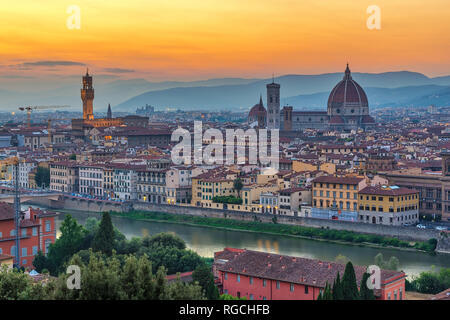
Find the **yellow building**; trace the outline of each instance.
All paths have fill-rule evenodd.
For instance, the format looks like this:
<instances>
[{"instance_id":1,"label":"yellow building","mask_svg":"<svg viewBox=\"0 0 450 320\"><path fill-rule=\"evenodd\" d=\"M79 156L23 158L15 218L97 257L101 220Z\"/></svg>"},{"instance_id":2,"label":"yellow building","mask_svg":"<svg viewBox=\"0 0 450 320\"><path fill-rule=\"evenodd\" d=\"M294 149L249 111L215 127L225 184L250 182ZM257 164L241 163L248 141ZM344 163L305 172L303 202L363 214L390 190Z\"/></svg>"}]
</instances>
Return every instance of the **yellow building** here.
<instances>
[{"instance_id":1,"label":"yellow building","mask_svg":"<svg viewBox=\"0 0 450 320\"><path fill-rule=\"evenodd\" d=\"M241 194L243 201L243 210L253 212L259 212L261 207L260 202L260 195L263 193L272 193L276 192L280 190L280 186L276 183L268 183L263 185L259 184L247 185L242 189Z\"/></svg>"},{"instance_id":2,"label":"yellow building","mask_svg":"<svg viewBox=\"0 0 450 320\"><path fill-rule=\"evenodd\" d=\"M208 207L212 207L213 198L217 196L238 196L237 192L234 188L234 182L238 175L234 172L221 169L211 170L192 178L192 198L191 203L193 206Z\"/></svg>"},{"instance_id":3,"label":"yellow building","mask_svg":"<svg viewBox=\"0 0 450 320\"><path fill-rule=\"evenodd\" d=\"M347 211L357 212L358 208L358 192L366 186L366 180L362 177L348 177L326 176L320 176L312 181L312 205L314 208L325 209L335 208Z\"/></svg>"},{"instance_id":4,"label":"yellow building","mask_svg":"<svg viewBox=\"0 0 450 320\"><path fill-rule=\"evenodd\" d=\"M398 225L413 224L419 221L419 191L403 187L391 186L368 186L359 192L359 206L358 221L368 223L400 226Z\"/></svg>"}]
</instances>

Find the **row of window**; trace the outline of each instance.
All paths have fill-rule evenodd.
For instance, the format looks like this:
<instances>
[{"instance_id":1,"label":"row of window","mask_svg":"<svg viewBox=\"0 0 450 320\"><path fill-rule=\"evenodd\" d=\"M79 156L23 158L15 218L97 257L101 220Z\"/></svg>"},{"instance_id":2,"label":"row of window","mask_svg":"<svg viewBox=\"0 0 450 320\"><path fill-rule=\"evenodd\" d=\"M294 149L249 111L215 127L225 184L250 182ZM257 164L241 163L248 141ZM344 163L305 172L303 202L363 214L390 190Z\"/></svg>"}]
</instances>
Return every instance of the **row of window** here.
<instances>
[{"instance_id":1,"label":"row of window","mask_svg":"<svg viewBox=\"0 0 450 320\"><path fill-rule=\"evenodd\" d=\"M249 284L252 285L254 284L254 277L250 276L248 277L249 281ZM258 280L262 280L262 286L265 287L267 286L267 280L265 279L261 279L257 278ZM290 291L294 293L295 287L296 286L292 283L290 283ZM309 288L306 284L304 287L304 293L307 294L309 293ZM276 289L279 290L281 285L281 283L280 281L276 281ZM236 280L239 284L241 281L241 276L238 274L236 278ZM226 272L225 271L224 276L225 280L228 280L228 273Z\"/></svg>"},{"instance_id":2,"label":"row of window","mask_svg":"<svg viewBox=\"0 0 450 320\"><path fill-rule=\"evenodd\" d=\"M390 207L388 211L392 213L395 212L403 212L413 210L417 210L418 208L417 204L412 206L408 206L395 208L397 209L395 211L393 207ZM383 206L379 206L377 211L377 207L376 206L372 206L372 207L360 205L359 208L361 210L369 211L373 211L384 212L384 208Z\"/></svg>"},{"instance_id":3,"label":"row of window","mask_svg":"<svg viewBox=\"0 0 450 320\"><path fill-rule=\"evenodd\" d=\"M331 185L333 189L335 189L337 188L337 184L323 183L315 183L314 186L317 187L324 188L322 187L326 186L326 188L330 188ZM346 189L348 190L352 189L355 190L357 189L357 185L352 185L346 184ZM339 184L339 189L344 189L344 184Z\"/></svg>"},{"instance_id":4,"label":"row of window","mask_svg":"<svg viewBox=\"0 0 450 320\"><path fill-rule=\"evenodd\" d=\"M350 192L346 192L346 199L351 199L351 194ZM339 192L339 198L343 199L344 197L344 192ZM324 197L324 193L323 190L320 190L319 195L320 197ZM337 198L337 192L335 191L332 192L333 198ZM357 193L353 193L353 199L356 200L357 200ZM330 198L330 191L326 191L326 197ZM314 190L313 195L316 196L317 196L317 190Z\"/></svg>"},{"instance_id":5,"label":"row of window","mask_svg":"<svg viewBox=\"0 0 450 320\"><path fill-rule=\"evenodd\" d=\"M398 197L398 200L401 201L417 199L418 197L417 193L412 195ZM369 198L373 201L377 201L378 198L378 201L383 201L385 197L381 196L370 196L366 195L366 200L369 200ZM394 202L394 197L389 197L389 202ZM359 200L363 200L363 195L361 195Z\"/></svg>"},{"instance_id":6,"label":"row of window","mask_svg":"<svg viewBox=\"0 0 450 320\"><path fill-rule=\"evenodd\" d=\"M21 257L27 257L28 255L28 248L26 247L21 247ZM10 249L10 253L8 253L12 256L16 256L16 246L12 246ZM33 246L32 249L32 256L36 255L38 252L38 246ZM0 254L3 254L3 250L4 249L0 248Z\"/></svg>"},{"instance_id":7,"label":"row of window","mask_svg":"<svg viewBox=\"0 0 450 320\"><path fill-rule=\"evenodd\" d=\"M46 221L45 226L45 230L46 232L50 232L51 230L51 223L50 221ZM38 228L36 227L32 227L31 230L32 236L37 236L38 234ZM28 235L27 230L26 228L22 228L21 231L21 235L22 237L26 237ZM15 229L11 229L9 235L11 236L9 237L14 237L16 235L16 231ZM3 234L1 231L0 233L0 238L4 237L3 236Z\"/></svg>"}]
</instances>

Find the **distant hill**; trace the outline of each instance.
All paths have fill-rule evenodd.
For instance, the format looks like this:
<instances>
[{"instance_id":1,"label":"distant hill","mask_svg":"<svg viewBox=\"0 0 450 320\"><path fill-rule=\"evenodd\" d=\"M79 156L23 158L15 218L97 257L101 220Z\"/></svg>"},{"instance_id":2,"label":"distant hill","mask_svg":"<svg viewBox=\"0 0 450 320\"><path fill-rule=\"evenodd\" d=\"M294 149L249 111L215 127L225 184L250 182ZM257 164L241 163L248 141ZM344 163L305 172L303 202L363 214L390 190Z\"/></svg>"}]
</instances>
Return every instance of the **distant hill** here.
<instances>
[{"instance_id":1,"label":"distant hill","mask_svg":"<svg viewBox=\"0 0 450 320\"><path fill-rule=\"evenodd\" d=\"M261 93L265 102L266 85L273 79L222 78L196 81L175 81L151 82L144 79L112 80L103 78L94 74L94 82L95 94L94 105L95 111L106 111L107 106L110 102L114 110L134 112L137 107L149 104L155 106L157 110L166 108L222 110L247 110L258 102ZM372 107L395 103L409 103L408 98L418 99L415 103L425 103L429 101L436 101L436 106L447 102L445 88L450 85L450 76L430 78L420 73L404 71L374 74L370 73L352 73L354 79L365 88L369 96L369 102ZM19 105L43 105L62 104L74 106L74 110L81 110L80 88L82 79L72 78L62 82L36 84L36 88L25 87L0 84L0 111L6 111L16 110ZM344 73L330 73L317 75L283 75L274 80L281 84L281 104L292 104L295 108L324 109L328 94L336 83L342 79ZM401 89L399 90L384 90L382 89ZM443 93L438 92L442 89Z\"/></svg>"},{"instance_id":2,"label":"distant hill","mask_svg":"<svg viewBox=\"0 0 450 320\"><path fill-rule=\"evenodd\" d=\"M207 86L174 88L146 92L136 96L118 105L117 108L124 110L133 110L137 107L148 103L160 109L169 108L177 108L190 110L197 109L220 110L247 110L258 102L261 93L265 102L266 85L272 79L265 79L238 85ZM426 77L422 73L404 72L392 72L376 74L354 73L353 78L364 87L368 95L370 105L374 107L410 102L409 98L417 98L434 94L446 88L446 86L433 84L434 79ZM342 78L341 72L332 74L312 75L288 75L279 77L274 80L281 85L281 105L289 104L295 107L312 109L325 108L329 92ZM446 77L442 77L437 79L439 83L446 83ZM436 104L445 103L441 98Z\"/></svg>"},{"instance_id":3,"label":"distant hill","mask_svg":"<svg viewBox=\"0 0 450 320\"><path fill-rule=\"evenodd\" d=\"M188 82L173 81L159 82L150 82L144 79L115 80L108 82L97 81L94 74L94 86L95 92L94 107L96 111L106 111L109 102L113 106L142 93L147 92L179 87L213 86L228 85L237 85L250 83L259 80L257 79L229 78L214 79ZM59 104L70 105L80 109L81 107L80 91L81 83L81 74L79 79L75 79L69 84L55 84L53 88L47 83L45 89L29 91L22 89L20 91L2 90L0 84L0 100L2 104L0 107L0 111L11 110L16 110L19 105L52 105Z\"/></svg>"},{"instance_id":4,"label":"distant hill","mask_svg":"<svg viewBox=\"0 0 450 320\"><path fill-rule=\"evenodd\" d=\"M371 109L380 108L380 107L411 106L415 107L420 106L434 105L439 106L450 106L450 87L431 85L426 86L412 86L396 88L380 88L370 87L364 88L369 100L369 105ZM285 104L291 105L299 109L324 109L326 108L329 92L323 92L309 95L298 95L284 99Z\"/></svg>"}]
</instances>

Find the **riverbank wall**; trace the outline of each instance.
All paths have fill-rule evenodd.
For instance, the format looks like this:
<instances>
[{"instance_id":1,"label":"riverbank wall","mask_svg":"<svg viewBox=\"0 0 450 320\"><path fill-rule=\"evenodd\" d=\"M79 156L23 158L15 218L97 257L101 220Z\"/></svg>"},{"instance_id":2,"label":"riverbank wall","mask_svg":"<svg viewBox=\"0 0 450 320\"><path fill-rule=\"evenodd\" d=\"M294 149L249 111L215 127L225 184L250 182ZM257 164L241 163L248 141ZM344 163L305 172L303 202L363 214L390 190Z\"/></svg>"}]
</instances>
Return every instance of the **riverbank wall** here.
<instances>
[{"instance_id":1,"label":"riverbank wall","mask_svg":"<svg viewBox=\"0 0 450 320\"><path fill-rule=\"evenodd\" d=\"M62 196L59 201L50 201L47 203L34 203L32 204L47 206L54 209L61 209L91 212L96 212L113 211L125 213L132 210L141 211L160 212L172 214L197 216L204 217L212 217L226 219L234 219L244 221L257 221L265 223L273 223L275 215L236 211L207 208L169 205L165 204L156 204L141 202L127 202L123 203L117 202ZM432 238L440 240L439 231L432 229L420 229L412 227L399 227L343 221L332 220L276 215L276 223L309 227L351 231L359 233L377 235L396 238L409 241L426 241ZM40 202L44 201L39 199Z\"/></svg>"},{"instance_id":2,"label":"riverbank wall","mask_svg":"<svg viewBox=\"0 0 450 320\"><path fill-rule=\"evenodd\" d=\"M343 221L287 216L276 215L276 223L283 224L319 228L353 231L358 233L373 234L389 237L394 237L402 240L415 241L426 241L432 238L438 239L439 235L438 231L430 229L420 229L412 227L399 227ZM132 209L139 211L161 212L174 214L233 219L244 221L257 221L265 223L273 223L274 215L268 214L259 214L237 211L226 210L228 211L209 208L189 207L175 206L171 205L143 203L138 202L133 204Z\"/></svg>"}]
</instances>

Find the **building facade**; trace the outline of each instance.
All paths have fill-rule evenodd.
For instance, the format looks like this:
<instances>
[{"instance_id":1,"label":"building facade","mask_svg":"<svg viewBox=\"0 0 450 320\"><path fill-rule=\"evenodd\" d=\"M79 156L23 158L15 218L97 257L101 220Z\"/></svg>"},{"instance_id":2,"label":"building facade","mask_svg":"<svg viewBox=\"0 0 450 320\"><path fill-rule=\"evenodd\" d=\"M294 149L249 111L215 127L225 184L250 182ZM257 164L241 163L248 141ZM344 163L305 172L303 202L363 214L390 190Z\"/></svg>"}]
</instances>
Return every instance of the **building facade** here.
<instances>
[{"instance_id":1,"label":"building facade","mask_svg":"<svg viewBox=\"0 0 450 320\"><path fill-rule=\"evenodd\" d=\"M342 220L357 221L358 209L358 192L366 186L366 180L361 177L348 177L326 176L321 176L316 178L312 182L312 217L318 218Z\"/></svg>"},{"instance_id":2,"label":"building facade","mask_svg":"<svg viewBox=\"0 0 450 320\"><path fill-rule=\"evenodd\" d=\"M50 168L50 190L55 191L67 193L79 193L79 171L78 164L73 161L56 161L49 164Z\"/></svg>"},{"instance_id":3,"label":"building facade","mask_svg":"<svg viewBox=\"0 0 450 320\"><path fill-rule=\"evenodd\" d=\"M102 198L104 195L104 178L103 173L104 169L102 165L90 164L79 164L79 193L90 196L95 197Z\"/></svg>"},{"instance_id":4,"label":"building facade","mask_svg":"<svg viewBox=\"0 0 450 320\"><path fill-rule=\"evenodd\" d=\"M186 166L177 166L169 169L166 174L166 181L167 203L170 204L190 204L192 199L192 167Z\"/></svg>"},{"instance_id":5,"label":"building facade","mask_svg":"<svg viewBox=\"0 0 450 320\"><path fill-rule=\"evenodd\" d=\"M413 189L397 187L398 186L369 186L359 191L359 208L358 221L367 223L398 226L417 223L419 220L419 192Z\"/></svg>"},{"instance_id":6,"label":"building facade","mask_svg":"<svg viewBox=\"0 0 450 320\"><path fill-rule=\"evenodd\" d=\"M21 221L19 230L20 246L19 250L20 260L20 265L28 269L32 269L34 256L40 251L47 255L50 244L54 243L56 239L55 213L45 212L39 209L30 208L21 213ZM14 220L14 207L4 202L0 202L0 255L4 254L14 257L16 256L15 236L16 232Z\"/></svg>"},{"instance_id":7,"label":"building facade","mask_svg":"<svg viewBox=\"0 0 450 320\"><path fill-rule=\"evenodd\" d=\"M214 254L213 273L221 293L229 294L235 297L245 297L250 300L316 300L325 287L326 283L332 284L339 273L343 277L345 265L337 263L275 254L242 249L226 248ZM406 273L394 271L381 270L380 288L373 291L378 300L404 300ZM354 266L357 285L359 285L367 267L361 266Z\"/></svg>"},{"instance_id":8,"label":"building facade","mask_svg":"<svg viewBox=\"0 0 450 320\"><path fill-rule=\"evenodd\" d=\"M450 152L444 152L441 154L442 160L442 170L441 174L433 172L434 173L424 172L418 168L414 170L397 170L380 173L380 175L388 180L389 184L412 189L418 190L419 194L419 213L422 218L427 218L440 219L450 221Z\"/></svg>"}]
</instances>

